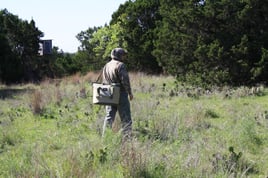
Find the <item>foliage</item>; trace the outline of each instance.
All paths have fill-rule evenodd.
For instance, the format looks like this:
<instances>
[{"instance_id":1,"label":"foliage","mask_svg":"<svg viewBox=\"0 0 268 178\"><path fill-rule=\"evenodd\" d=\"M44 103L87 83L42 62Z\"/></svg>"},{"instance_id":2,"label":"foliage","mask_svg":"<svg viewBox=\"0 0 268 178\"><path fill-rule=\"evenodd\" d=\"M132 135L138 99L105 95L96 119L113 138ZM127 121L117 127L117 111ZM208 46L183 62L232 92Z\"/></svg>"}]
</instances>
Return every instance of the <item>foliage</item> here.
<instances>
[{"instance_id":1,"label":"foliage","mask_svg":"<svg viewBox=\"0 0 268 178\"><path fill-rule=\"evenodd\" d=\"M16 16L10 13L5 9L0 11L0 22L1 26L0 31L0 42L1 50L0 57L1 55L0 66L0 80L7 82L14 82L22 80L30 80L34 79L34 75L37 71L36 67L37 63L36 58L38 53L40 37L44 35L35 25L34 19L29 22L21 20Z\"/></svg>"},{"instance_id":2,"label":"foliage","mask_svg":"<svg viewBox=\"0 0 268 178\"><path fill-rule=\"evenodd\" d=\"M101 58L100 63L105 62L112 48L116 46L124 46L129 52L127 64L131 70L157 73L161 71L176 76L178 80L201 86L230 84L235 85L247 84L248 85L260 82L264 82L267 75L266 55L267 45L267 19L266 15L267 3L260 1L232 1L228 0L214 1L202 1L198 0L184 1L149 1L140 0L136 1L128 1L119 6L118 10L112 15L112 19L110 25L98 29L89 41L89 44L97 45L92 52Z\"/></svg>"},{"instance_id":3,"label":"foliage","mask_svg":"<svg viewBox=\"0 0 268 178\"><path fill-rule=\"evenodd\" d=\"M161 72L161 68L158 64L155 57L151 54L154 48L154 44L155 36L154 31L157 25L157 21L161 20L161 17L159 13L159 7L160 3L159 0L138 0L133 2L129 1L119 7L118 11L113 14L112 17L111 25L118 23L123 29L123 38L126 42L129 53L129 64L132 69L139 71L144 71L152 73L157 73Z\"/></svg>"},{"instance_id":4,"label":"foliage","mask_svg":"<svg viewBox=\"0 0 268 178\"><path fill-rule=\"evenodd\" d=\"M267 77L267 67L260 67L259 63L264 63L264 54L267 47L267 18L266 11L268 7L266 2L249 0L245 1L232 1L228 0L214 1L204 1L192 0L190 1L161 1L160 6L160 13L163 19L157 29L158 33L154 53L160 65L169 73L177 76L182 80L186 80L198 85L203 83L223 85L226 83L240 85L263 81L264 77Z\"/></svg>"},{"instance_id":5,"label":"foliage","mask_svg":"<svg viewBox=\"0 0 268 178\"><path fill-rule=\"evenodd\" d=\"M87 72L85 68L85 67L89 67L88 68L87 70L91 71L98 70L102 67L103 63L99 57L98 58L94 51L94 48L98 47L98 43L89 42L93 40L93 35L102 27L95 27L93 28L89 28L85 31L82 31L76 36L79 41L80 41L81 45L79 48L79 50L76 55L76 59L79 59L80 61L84 61L82 72Z\"/></svg>"},{"instance_id":6,"label":"foliage","mask_svg":"<svg viewBox=\"0 0 268 178\"><path fill-rule=\"evenodd\" d=\"M83 49L85 52L96 54L96 63L100 64L104 64L110 56L111 50L116 47L122 47L128 50L128 59L126 63L131 70L144 71L152 73L158 73L161 71L161 67L158 66L156 59L151 53L153 49L154 33L154 28L155 30L157 20L160 18L158 10L159 5L159 1L150 1L140 0L133 2L129 1L122 5L120 5L119 9L112 15L112 19L109 26L105 26L97 29L96 31L92 31L90 27L87 31L82 31L79 35L80 39L83 39L81 44L87 44L87 46L91 46L91 48Z\"/></svg>"},{"instance_id":7,"label":"foliage","mask_svg":"<svg viewBox=\"0 0 268 178\"><path fill-rule=\"evenodd\" d=\"M268 20L267 13L268 5L265 1L257 0L240 0L236 1L228 0L176 0L172 1L160 0L136 0L134 1L127 1L119 6L112 16L110 23L100 27L90 27L76 36L81 44L75 54L65 54L54 48L53 55L42 58L37 57L38 43L42 33L36 28L33 19L31 22L23 21L5 10L1 11L0 45L1 49L0 55L1 59L0 76L3 81L13 81L33 78L42 79L46 77L60 77L80 73L84 74L88 71L100 70L109 59L111 50L116 47L126 48L129 53L126 63L129 70L150 73L159 73L169 74L176 77L178 81L182 81L198 86L205 87L230 85L237 86L246 85L250 86L260 83L266 83L268 62L267 56L268 44ZM12 67L16 68L15 72L10 72Z\"/></svg>"}]
</instances>

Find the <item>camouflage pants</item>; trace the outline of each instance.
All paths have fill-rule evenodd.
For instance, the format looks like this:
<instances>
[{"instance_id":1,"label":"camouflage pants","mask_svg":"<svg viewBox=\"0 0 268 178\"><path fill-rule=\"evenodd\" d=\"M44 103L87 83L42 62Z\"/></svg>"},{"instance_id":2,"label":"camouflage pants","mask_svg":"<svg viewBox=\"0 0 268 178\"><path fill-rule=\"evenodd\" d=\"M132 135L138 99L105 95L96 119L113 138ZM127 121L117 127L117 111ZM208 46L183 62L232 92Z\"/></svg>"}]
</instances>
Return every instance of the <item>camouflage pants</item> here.
<instances>
[{"instance_id":1,"label":"camouflage pants","mask_svg":"<svg viewBox=\"0 0 268 178\"><path fill-rule=\"evenodd\" d=\"M128 94L125 92L121 92L120 95L119 105L115 106L106 105L106 114L103 127L103 134L102 134L104 137L104 134L106 127L112 128L112 125L115 119L115 118L117 111L118 111L121 121L123 133L123 135L128 137L131 135L132 127L132 123L130 107L130 103L128 99Z\"/></svg>"}]
</instances>

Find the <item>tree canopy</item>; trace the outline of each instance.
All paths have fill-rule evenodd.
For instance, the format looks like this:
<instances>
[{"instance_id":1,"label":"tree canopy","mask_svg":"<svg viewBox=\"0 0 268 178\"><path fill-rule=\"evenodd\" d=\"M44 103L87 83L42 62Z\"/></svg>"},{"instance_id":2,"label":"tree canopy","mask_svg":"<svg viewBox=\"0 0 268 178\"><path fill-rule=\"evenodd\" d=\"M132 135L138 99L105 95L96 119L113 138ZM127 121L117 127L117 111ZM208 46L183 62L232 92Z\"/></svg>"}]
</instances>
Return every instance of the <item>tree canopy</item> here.
<instances>
[{"instance_id":1,"label":"tree canopy","mask_svg":"<svg viewBox=\"0 0 268 178\"><path fill-rule=\"evenodd\" d=\"M59 53L55 49L48 66L56 76L62 76L80 72L84 73L90 70L99 70L109 59L111 50L116 47L123 47L129 51L127 65L129 70L140 71L147 73L165 73L176 76L178 80L189 82L198 85L206 84L213 85L223 85L227 84L236 85L255 84L261 82L267 82L268 74L268 2L259 0L184 0L129 0L119 6L112 16L110 23L100 27L91 27L81 32L76 36L81 44L77 53L73 55ZM34 21L29 22L20 20L15 16L3 10L0 17L0 34L1 60L0 75L1 79L14 79L21 73L28 73L36 68L34 57L38 49L38 42L43 33L35 27ZM18 69L17 74L9 75L9 69L16 65Z\"/></svg>"},{"instance_id":2,"label":"tree canopy","mask_svg":"<svg viewBox=\"0 0 268 178\"><path fill-rule=\"evenodd\" d=\"M0 80L12 82L22 80L26 80L33 77L35 70L37 61L32 59L38 55L40 38L44 35L35 25L35 23L32 19L30 22L19 19L18 17L10 13L5 9L0 11L0 44L1 48L0 57Z\"/></svg>"},{"instance_id":3,"label":"tree canopy","mask_svg":"<svg viewBox=\"0 0 268 178\"><path fill-rule=\"evenodd\" d=\"M192 0L180 0L178 1L161 1L160 10L163 19L158 27L158 33L154 53L160 65L164 67L167 72L177 76L181 79L197 82L215 83L219 84L223 83L244 84L265 80L267 77L267 59L266 55L268 47L267 44L268 4L266 1L254 0L242 0L238 1L226 0L215 1L211 0L200 1Z\"/></svg>"},{"instance_id":4,"label":"tree canopy","mask_svg":"<svg viewBox=\"0 0 268 178\"><path fill-rule=\"evenodd\" d=\"M175 76L180 80L187 81L198 85L203 83L220 85L229 84L237 85L248 84L253 84L259 82L265 82L267 75L267 67L268 31L267 27L268 21L268 6L266 1L256 0L240 0L236 1L228 0L221 0L217 1L211 0L136 0L134 1L128 1L119 7L117 11L113 14L110 24L97 30L95 35L87 42L97 44L93 51L99 57L106 58L113 47L121 46L126 48L129 52L129 58L128 65L130 69L140 71L157 73L164 72Z\"/></svg>"}]
</instances>

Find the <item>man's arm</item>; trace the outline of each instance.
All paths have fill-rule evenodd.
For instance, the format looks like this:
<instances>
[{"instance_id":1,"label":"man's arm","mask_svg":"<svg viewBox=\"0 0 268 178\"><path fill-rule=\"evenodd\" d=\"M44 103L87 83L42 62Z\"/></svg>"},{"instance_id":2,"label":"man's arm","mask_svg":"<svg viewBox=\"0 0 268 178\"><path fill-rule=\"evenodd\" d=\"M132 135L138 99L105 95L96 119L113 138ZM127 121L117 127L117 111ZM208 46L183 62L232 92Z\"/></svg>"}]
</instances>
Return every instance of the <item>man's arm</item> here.
<instances>
[{"instance_id":1,"label":"man's arm","mask_svg":"<svg viewBox=\"0 0 268 178\"><path fill-rule=\"evenodd\" d=\"M130 82L129 77L125 64L122 64L119 68L119 72L118 70L119 76L121 83L129 95L130 100L134 99L133 98L133 95Z\"/></svg>"}]
</instances>

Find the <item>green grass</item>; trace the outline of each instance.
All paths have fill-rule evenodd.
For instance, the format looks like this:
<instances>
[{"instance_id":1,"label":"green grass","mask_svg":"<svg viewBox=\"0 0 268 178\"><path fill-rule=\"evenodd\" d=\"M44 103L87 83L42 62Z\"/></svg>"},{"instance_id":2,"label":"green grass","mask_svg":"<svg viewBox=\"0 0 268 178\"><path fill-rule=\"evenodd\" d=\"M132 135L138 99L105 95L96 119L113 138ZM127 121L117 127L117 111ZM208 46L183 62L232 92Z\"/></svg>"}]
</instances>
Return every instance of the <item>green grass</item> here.
<instances>
[{"instance_id":1,"label":"green grass","mask_svg":"<svg viewBox=\"0 0 268 178\"><path fill-rule=\"evenodd\" d=\"M251 88L246 87L232 88L227 87L208 90L183 85L176 82L171 76L150 76L140 73L130 75L135 99L131 103L131 108L133 120L133 139L123 144L120 133L120 120L118 116L112 130L108 130L104 138L101 137L104 114L104 107L92 104L91 86L89 82L97 75L75 76L58 80L47 80L38 85L31 84L8 86L0 85L0 177L117 177L144 177L149 178L176 177L268 177L268 88L262 87L253 92Z\"/></svg>"}]
</instances>

